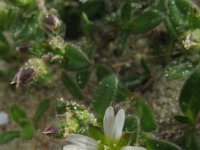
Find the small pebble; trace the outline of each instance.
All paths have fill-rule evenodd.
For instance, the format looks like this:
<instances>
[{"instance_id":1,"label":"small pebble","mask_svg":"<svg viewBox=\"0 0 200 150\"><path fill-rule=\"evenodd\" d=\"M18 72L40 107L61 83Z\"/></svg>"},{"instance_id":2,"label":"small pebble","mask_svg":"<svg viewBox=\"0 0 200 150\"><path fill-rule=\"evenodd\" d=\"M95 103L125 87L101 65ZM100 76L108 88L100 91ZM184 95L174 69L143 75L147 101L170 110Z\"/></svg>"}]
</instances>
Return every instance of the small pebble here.
<instances>
[{"instance_id":1,"label":"small pebble","mask_svg":"<svg viewBox=\"0 0 200 150\"><path fill-rule=\"evenodd\" d=\"M8 114L4 112L1 111L0 114L0 126L3 125L9 124L8 123Z\"/></svg>"}]
</instances>

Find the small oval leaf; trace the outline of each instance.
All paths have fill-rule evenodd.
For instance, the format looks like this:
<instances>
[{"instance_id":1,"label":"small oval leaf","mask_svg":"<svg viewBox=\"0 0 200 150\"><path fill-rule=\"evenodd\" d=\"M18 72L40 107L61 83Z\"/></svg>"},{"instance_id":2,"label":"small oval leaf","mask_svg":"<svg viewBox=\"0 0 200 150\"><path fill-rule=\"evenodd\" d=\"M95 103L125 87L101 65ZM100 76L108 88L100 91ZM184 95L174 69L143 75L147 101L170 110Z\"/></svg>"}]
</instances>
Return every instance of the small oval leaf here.
<instances>
[{"instance_id":1,"label":"small oval leaf","mask_svg":"<svg viewBox=\"0 0 200 150\"><path fill-rule=\"evenodd\" d=\"M18 123L22 128L27 121L27 117L25 111L18 106L17 105L13 105L10 110L12 118L17 122L15 123Z\"/></svg>"},{"instance_id":2,"label":"small oval leaf","mask_svg":"<svg viewBox=\"0 0 200 150\"><path fill-rule=\"evenodd\" d=\"M78 47L72 44L67 44L65 47L65 54L64 59L65 59L63 63L64 67L65 68L72 71L76 71L87 67L92 63L90 61L84 52Z\"/></svg>"},{"instance_id":3,"label":"small oval leaf","mask_svg":"<svg viewBox=\"0 0 200 150\"><path fill-rule=\"evenodd\" d=\"M132 28L133 33L138 34L144 33L149 31L153 29L155 27L160 24L162 20L162 16L159 11L148 11L146 12L145 12L139 16L134 20L133 20L132 24L133 26L133 30Z\"/></svg>"},{"instance_id":4,"label":"small oval leaf","mask_svg":"<svg viewBox=\"0 0 200 150\"><path fill-rule=\"evenodd\" d=\"M200 71L199 69L192 73L192 74L187 80L184 85L181 91L179 98L179 105L181 109L185 116L189 118L193 123L195 122L200 110Z\"/></svg>"},{"instance_id":5,"label":"small oval leaf","mask_svg":"<svg viewBox=\"0 0 200 150\"><path fill-rule=\"evenodd\" d=\"M109 76L108 76L101 81L98 86L95 94L94 97L93 107L96 112L101 116L103 116L106 109L111 103L116 93L118 84L118 80L116 76L115 75L111 75Z\"/></svg>"},{"instance_id":6,"label":"small oval leaf","mask_svg":"<svg viewBox=\"0 0 200 150\"><path fill-rule=\"evenodd\" d=\"M4 133L0 134L0 145L7 143L15 139L20 137L20 132L18 131L5 131L7 132L2 132Z\"/></svg>"},{"instance_id":7,"label":"small oval leaf","mask_svg":"<svg viewBox=\"0 0 200 150\"><path fill-rule=\"evenodd\" d=\"M139 99L138 101L137 99L137 110L139 114L141 123L141 129L146 132L151 132L155 130L157 128L155 119L153 114L152 111L148 105L145 101Z\"/></svg>"},{"instance_id":8,"label":"small oval leaf","mask_svg":"<svg viewBox=\"0 0 200 150\"><path fill-rule=\"evenodd\" d=\"M20 136L25 139L31 139L33 137L35 130L34 126L31 122L27 122L25 126L23 128L20 133Z\"/></svg>"}]
</instances>

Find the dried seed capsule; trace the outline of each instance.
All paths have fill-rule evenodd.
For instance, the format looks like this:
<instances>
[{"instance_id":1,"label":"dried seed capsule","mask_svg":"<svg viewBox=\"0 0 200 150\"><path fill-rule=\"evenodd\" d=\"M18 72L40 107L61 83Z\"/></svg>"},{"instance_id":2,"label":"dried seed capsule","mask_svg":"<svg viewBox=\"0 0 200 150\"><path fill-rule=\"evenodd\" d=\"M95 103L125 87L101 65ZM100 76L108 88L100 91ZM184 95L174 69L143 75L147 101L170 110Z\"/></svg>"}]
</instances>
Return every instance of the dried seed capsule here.
<instances>
[{"instance_id":1,"label":"dried seed capsule","mask_svg":"<svg viewBox=\"0 0 200 150\"><path fill-rule=\"evenodd\" d=\"M45 63L42 59L36 58L31 58L33 59L29 59L27 63L25 63L25 65L21 67L14 77L10 84L16 84L16 87L19 87L27 84L33 81L38 81L40 79L44 78L47 73L48 73Z\"/></svg>"}]
</instances>

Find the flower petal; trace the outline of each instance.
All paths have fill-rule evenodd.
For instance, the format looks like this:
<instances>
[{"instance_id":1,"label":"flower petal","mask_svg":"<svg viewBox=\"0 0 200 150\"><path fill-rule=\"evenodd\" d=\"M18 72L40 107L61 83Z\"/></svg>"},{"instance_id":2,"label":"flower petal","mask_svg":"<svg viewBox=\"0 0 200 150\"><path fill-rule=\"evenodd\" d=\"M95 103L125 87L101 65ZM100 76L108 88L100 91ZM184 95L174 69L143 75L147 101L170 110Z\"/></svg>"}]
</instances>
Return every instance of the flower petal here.
<instances>
[{"instance_id":1,"label":"flower petal","mask_svg":"<svg viewBox=\"0 0 200 150\"><path fill-rule=\"evenodd\" d=\"M63 147L63 150L85 150L83 149L82 149L79 147L75 145L67 145Z\"/></svg>"},{"instance_id":2,"label":"flower petal","mask_svg":"<svg viewBox=\"0 0 200 150\"><path fill-rule=\"evenodd\" d=\"M113 134L114 130L113 125L114 127L114 121L115 119L113 106L112 108L111 106L107 108L104 116L103 124L104 132L105 136L111 139L113 139Z\"/></svg>"},{"instance_id":3,"label":"flower petal","mask_svg":"<svg viewBox=\"0 0 200 150\"><path fill-rule=\"evenodd\" d=\"M93 139L89 137L83 135L77 134L70 134L67 139L68 141L80 147L81 148L80 150L84 149L89 150L98 150L98 145L97 141L96 141Z\"/></svg>"},{"instance_id":4,"label":"flower petal","mask_svg":"<svg viewBox=\"0 0 200 150\"><path fill-rule=\"evenodd\" d=\"M113 138L111 138L117 141L121 138L122 134L122 132L125 120L125 114L124 109L120 109L117 114L115 118L114 124L113 128L114 128Z\"/></svg>"},{"instance_id":5,"label":"flower petal","mask_svg":"<svg viewBox=\"0 0 200 150\"><path fill-rule=\"evenodd\" d=\"M121 150L147 150L147 149L143 147L133 146L125 146L124 148L123 146Z\"/></svg>"}]
</instances>

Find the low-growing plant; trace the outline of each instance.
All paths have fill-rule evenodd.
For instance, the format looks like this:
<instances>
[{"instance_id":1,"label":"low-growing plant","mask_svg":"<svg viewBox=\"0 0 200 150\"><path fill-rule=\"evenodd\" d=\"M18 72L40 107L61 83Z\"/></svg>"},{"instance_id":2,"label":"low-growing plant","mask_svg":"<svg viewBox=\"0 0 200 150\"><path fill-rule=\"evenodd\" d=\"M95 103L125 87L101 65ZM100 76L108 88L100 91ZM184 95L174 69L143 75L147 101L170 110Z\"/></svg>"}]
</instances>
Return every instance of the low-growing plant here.
<instances>
[{"instance_id":1,"label":"low-growing plant","mask_svg":"<svg viewBox=\"0 0 200 150\"><path fill-rule=\"evenodd\" d=\"M199 43L200 39L199 35L200 11L198 7L193 1L187 0L75 0L46 1L42 0L2 0L0 4L0 60L8 64L8 68L0 68L0 81L8 81L17 88L33 88L35 91L40 84L47 88L53 76L58 76L59 80L64 84L59 87L65 86L73 100L64 99L56 101L56 108L57 114L55 123L45 129L43 133L54 138L65 139L72 145L67 145L62 149L83 148L95 150L100 149L126 149L129 144L129 149L168 150L199 150L198 136L200 103L199 98L199 59ZM191 74L189 78L185 83L180 93L179 104L182 115L175 116L176 120L185 125L184 137L175 143L153 136L154 132L158 126L152 110L147 100L143 99L144 94L152 89L153 85L164 75L169 80L184 79ZM11 107L12 118L19 124L22 130L14 131L6 131L0 135L0 144L6 143L16 138L32 139L35 129L39 128L38 122L49 106L49 100L44 100L39 105L33 118L28 120L26 113L17 104ZM120 109L115 117L113 106L122 107L125 102L129 103L124 109ZM90 143L83 142L84 139L89 139ZM143 47L137 49L138 45Z\"/></svg>"}]
</instances>

